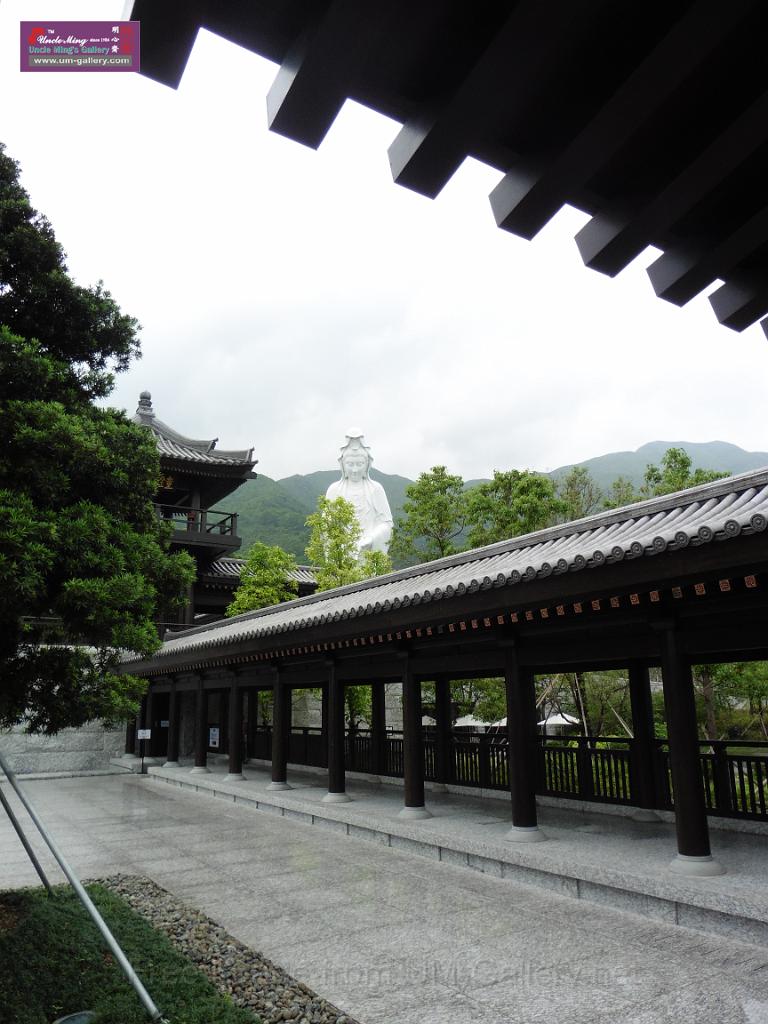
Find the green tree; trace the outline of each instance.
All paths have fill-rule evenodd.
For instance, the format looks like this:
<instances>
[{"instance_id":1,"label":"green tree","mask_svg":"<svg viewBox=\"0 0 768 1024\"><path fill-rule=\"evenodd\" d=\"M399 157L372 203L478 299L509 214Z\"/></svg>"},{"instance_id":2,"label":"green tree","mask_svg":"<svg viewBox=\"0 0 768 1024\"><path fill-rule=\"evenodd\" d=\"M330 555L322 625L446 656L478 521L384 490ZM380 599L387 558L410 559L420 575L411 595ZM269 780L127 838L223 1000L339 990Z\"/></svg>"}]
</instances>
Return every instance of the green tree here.
<instances>
[{"instance_id":1,"label":"green tree","mask_svg":"<svg viewBox=\"0 0 768 1024\"><path fill-rule=\"evenodd\" d=\"M602 492L585 466L574 466L563 476L557 480L555 487L557 497L565 506L562 516L563 522L570 522L596 513L600 508L604 499Z\"/></svg>"},{"instance_id":2,"label":"green tree","mask_svg":"<svg viewBox=\"0 0 768 1024\"><path fill-rule=\"evenodd\" d=\"M307 558L316 569L318 592L358 582L372 576L384 574L391 571L391 562L384 552L364 552L362 560L358 562L357 547L362 532L352 504L342 497L332 500L322 496L318 499L317 510L307 518L306 524L310 529L310 541L306 549Z\"/></svg>"},{"instance_id":3,"label":"green tree","mask_svg":"<svg viewBox=\"0 0 768 1024\"><path fill-rule=\"evenodd\" d=\"M613 481L605 498L604 503L604 507L608 509L623 507L639 501L641 496L637 495L634 484L626 477L620 476Z\"/></svg>"},{"instance_id":4,"label":"green tree","mask_svg":"<svg viewBox=\"0 0 768 1024\"><path fill-rule=\"evenodd\" d=\"M556 496L554 484L549 478L530 471L511 470L506 472L494 471L492 481L478 485L467 492L466 507L466 519L470 528L468 537L470 546L477 547L529 533L550 525L566 512L565 502Z\"/></svg>"},{"instance_id":5,"label":"green tree","mask_svg":"<svg viewBox=\"0 0 768 1024\"><path fill-rule=\"evenodd\" d=\"M157 520L152 504L159 476L158 454L152 436L117 411L95 407L92 399L110 394L116 372L125 369L139 348L136 321L122 313L102 285L86 289L72 282L49 222L33 209L19 181L18 165L0 148L0 674L0 726L24 722L30 731L50 733L96 718L116 721L134 712L146 682L117 672L121 648L148 655L160 644L154 622L163 608L182 603L195 572L189 555L168 555L168 529Z\"/></svg>"},{"instance_id":6,"label":"green tree","mask_svg":"<svg viewBox=\"0 0 768 1024\"><path fill-rule=\"evenodd\" d=\"M229 617L245 612L281 603L295 597L298 592L298 584L292 576L297 567L295 558L278 546L269 546L257 541L250 547L240 574L240 583L235 593L233 600L225 612Z\"/></svg>"},{"instance_id":7,"label":"green tree","mask_svg":"<svg viewBox=\"0 0 768 1024\"><path fill-rule=\"evenodd\" d=\"M660 465L649 464L646 468L643 484L640 490L640 497L650 497L663 495L703 484L728 476L728 473L700 468L692 470L692 460L689 454L682 448L671 447L664 453Z\"/></svg>"},{"instance_id":8,"label":"green tree","mask_svg":"<svg viewBox=\"0 0 768 1024\"><path fill-rule=\"evenodd\" d=\"M394 559L410 564L433 560L455 553L458 549L454 543L461 534L465 526L466 498L462 476L449 474L444 466L435 466L428 472L421 473L416 481L406 487L406 499L403 504L403 515L396 522L390 547L390 553Z\"/></svg>"}]
</instances>

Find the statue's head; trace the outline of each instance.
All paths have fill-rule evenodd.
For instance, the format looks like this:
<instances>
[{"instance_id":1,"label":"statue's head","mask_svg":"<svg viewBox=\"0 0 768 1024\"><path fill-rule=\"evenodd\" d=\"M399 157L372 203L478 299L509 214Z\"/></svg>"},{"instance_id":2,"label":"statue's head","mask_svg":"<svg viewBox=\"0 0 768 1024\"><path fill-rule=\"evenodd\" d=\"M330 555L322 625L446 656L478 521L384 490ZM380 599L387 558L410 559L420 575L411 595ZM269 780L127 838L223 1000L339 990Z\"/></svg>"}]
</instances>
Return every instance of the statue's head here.
<instances>
[{"instance_id":1,"label":"statue's head","mask_svg":"<svg viewBox=\"0 0 768 1024\"><path fill-rule=\"evenodd\" d=\"M346 443L341 449L339 459L341 470L342 478L357 482L368 477L371 464L373 460L369 448L365 445L362 431L351 429L346 433Z\"/></svg>"}]
</instances>

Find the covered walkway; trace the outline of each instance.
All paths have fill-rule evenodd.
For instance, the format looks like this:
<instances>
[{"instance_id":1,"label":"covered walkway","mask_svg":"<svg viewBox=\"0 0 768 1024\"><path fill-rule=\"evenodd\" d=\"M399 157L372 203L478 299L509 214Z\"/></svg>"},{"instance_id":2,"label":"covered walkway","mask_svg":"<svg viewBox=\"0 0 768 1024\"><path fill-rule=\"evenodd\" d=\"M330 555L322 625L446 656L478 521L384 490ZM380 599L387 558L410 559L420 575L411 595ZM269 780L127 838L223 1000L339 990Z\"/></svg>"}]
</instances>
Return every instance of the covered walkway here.
<instances>
[{"instance_id":1,"label":"covered walkway","mask_svg":"<svg viewBox=\"0 0 768 1024\"><path fill-rule=\"evenodd\" d=\"M763 750L735 752L720 742L701 750L691 665L768 658L768 471L760 470L641 503L169 636L153 658L127 660L123 668L151 682L137 726L153 729L152 752L172 766L194 749L193 776L205 777L211 748L228 750L228 775L238 780L244 757L254 754L256 693L272 693L271 790L287 790L287 763L297 761L291 729L292 690L314 688L322 692L322 727L311 763L325 768L325 803L343 805L354 750L345 734L345 686L371 687L371 718L366 770L377 775L403 775L401 821L429 822L433 810L426 794L458 780L457 743L451 736L450 680L495 676L505 679L506 729L497 747L478 746L477 779L482 789L505 789L509 795L508 845L540 841L537 795L557 793L579 801L601 799L654 819L658 810L674 809L676 856L668 863L674 873L714 877L732 868L711 855L709 816L768 821L768 761ZM597 736L570 751L542 750L536 727L535 675L612 668L628 673L633 737L616 743ZM388 735L383 687L394 681L402 686L403 733L396 752ZM659 744L651 706L650 669L659 667L663 681L666 738ZM435 739L427 742L422 724L422 683L435 683ZM194 709L194 722L187 715L187 751L182 744L181 702ZM136 751L138 730L129 727L125 752ZM213 739L209 711L214 700L219 716Z\"/></svg>"}]
</instances>

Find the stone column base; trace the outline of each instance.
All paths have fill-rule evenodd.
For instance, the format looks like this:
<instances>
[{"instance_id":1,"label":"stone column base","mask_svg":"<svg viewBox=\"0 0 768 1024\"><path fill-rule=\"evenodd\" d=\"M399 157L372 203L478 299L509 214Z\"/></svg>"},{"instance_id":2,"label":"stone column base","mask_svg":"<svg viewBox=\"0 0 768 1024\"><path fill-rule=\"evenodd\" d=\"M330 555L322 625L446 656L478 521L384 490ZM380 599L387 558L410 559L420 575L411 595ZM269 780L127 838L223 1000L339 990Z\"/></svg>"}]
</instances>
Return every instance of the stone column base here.
<instances>
[{"instance_id":1,"label":"stone column base","mask_svg":"<svg viewBox=\"0 0 768 1024\"><path fill-rule=\"evenodd\" d=\"M291 790L293 787L286 781L272 781L267 785L267 790L272 791L282 791Z\"/></svg>"},{"instance_id":2,"label":"stone column base","mask_svg":"<svg viewBox=\"0 0 768 1024\"><path fill-rule=\"evenodd\" d=\"M224 777L224 782L238 781L245 780L246 778L241 771L240 773L227 773Z\"/></svg>"},{"instance_id":3,"label":"stone column base","mask_svg":"<svg viewBox=\"0 0 768 1024\"><path fill-rule=\"evenodd\" d=\"M405 820L418 820L430 818L433 816L431 812L423 806L419 807L404 806L398 813L398 818Z\"/></svg>"},{"instance_id":4,"label":"stone column base","mask_svg":"<svg viewBox=\"0 0 768 1024\"><path fill-rule=\"evenodd\" d=\"M210 774L210 769L206 766L195 766L190 770L190 774Z\"/></svg>"},{"instance_id":5,"label":"stone column base","mask_svg":"<svg viewBox=\"0 0 768 1024\"><path fill-rule=\"evenodd\" d=\"M526 827L513 825L509 831L504 836L505 840L512 842L525 843L530 843L539 842L547 840L547 836L542 832L538 826Z\"/></svg>"},{"instance_id":6,"label":"stone column base","mask_svg":"<svg viewBox=\"0 0 768 1024\"><path fill-rule=\"evenodd\" d=\"M330 804L337 803L343 803L350 802L352 798L347 793L335 792L328 792L322 797L322 802Z\"/></svg>"},{"instance_id":7,"label":"stone column base","mask_svg":"<svg viewBox=\"0 0 768 1024\"><path fill-rule=\"evenodd\" d=\"M669 870L675 873L695 877L706 877L722 875L726 873L726 869L710 855L704 856L693 856L677 854L669 866Z\"/></svg>"}]
</instances>

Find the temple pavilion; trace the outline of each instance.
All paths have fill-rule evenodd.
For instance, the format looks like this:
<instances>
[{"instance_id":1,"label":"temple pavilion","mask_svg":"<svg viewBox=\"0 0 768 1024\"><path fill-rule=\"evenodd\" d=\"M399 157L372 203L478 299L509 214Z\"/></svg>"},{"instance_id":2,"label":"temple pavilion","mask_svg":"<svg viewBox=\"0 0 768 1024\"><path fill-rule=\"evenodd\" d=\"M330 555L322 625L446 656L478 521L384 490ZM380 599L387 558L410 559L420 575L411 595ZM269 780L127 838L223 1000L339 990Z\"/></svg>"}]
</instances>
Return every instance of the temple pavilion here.
<instances>
[{"instance_id":1,"label":"temple pavilion","mask_svg":"<svg viewBox=\"0 0 768 1024\"><path fill-rule=\"evenodd\" d=\"M149 391L143 391L133 421L150 430L155 438L160 458L161 476L155 503L158 516L172 524L171 550L188 550L197 564L197 577L191 589L186 607L173 619L167 616L160 623L162 630L214 621L223 617L239 583L244 560L235 555L243 543L238 531L238 512L218 509L245 481L255 479L253 450L226 450L217 448L218 439L195 439L185 436L157 418ZM310 594L316 589L316 581L310 567L300 565L294 574L299 596Z\"/></svg>"}]
</instances>

